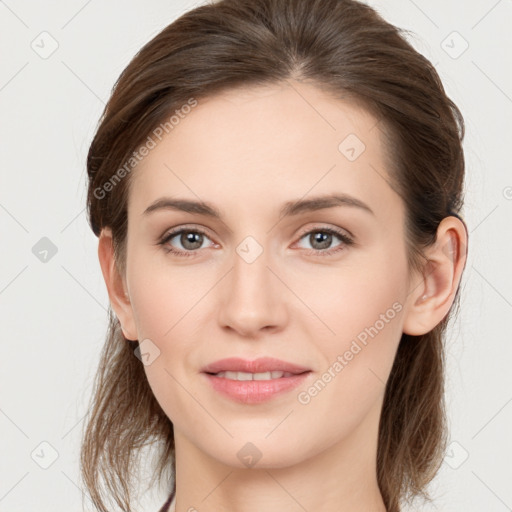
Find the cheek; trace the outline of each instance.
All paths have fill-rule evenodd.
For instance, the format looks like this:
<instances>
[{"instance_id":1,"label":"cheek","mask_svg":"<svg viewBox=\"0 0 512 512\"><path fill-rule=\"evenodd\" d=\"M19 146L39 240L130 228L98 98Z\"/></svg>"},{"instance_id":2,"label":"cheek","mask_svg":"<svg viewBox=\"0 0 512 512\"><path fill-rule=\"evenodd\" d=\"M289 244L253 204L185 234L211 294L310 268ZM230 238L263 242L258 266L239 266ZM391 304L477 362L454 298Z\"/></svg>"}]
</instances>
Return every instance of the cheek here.
<instances>
[{"instance_id":1,"label":"cheek","mask_svg":"<svg viewBox=\"0 0 512 512\"><path fill-rule=\"evenodd\" d=\"M131 290L133 311L140 342L144 343L152 356L150 364L143 365L146 376L155 398L175 426L180 426L183 421L183 411L187 411L186 417L193 416L190 397L186 390L189 387L186 382L191 338L194 334L192 327L198 323L197 316L198 310L193 307L199 302L200 290L191 285L190 279L183 279L184 269L166 269L150 267L147 263L140 267L133 266L131 276Z\"/></svg>"},{"instance_id":2,"label":"cheek","mask_svg":"<svg viewBox=\"0 0 512 512\"><path fill-rule=\"evenodd\" d=\"M314 408L328 409L337 403L343 411L351 410L355 418L362 413L382 394L391 369L402 332L404 303L407 291L407 269L405 255L396 253L387 255L383 250L359 264L340 268L338 279L333 279L332 272L319 273L301 288L308 305L322 321L306 318L300 326L310 340L314 340L322 356L323 367L320 371L322 381L314 389L306 390L301 403L315 402Z\"/></svg>"},{"instance_id":3,"label":"cheek","mask_svg":"<svg viewBox=\"0 0 512 512\"><path fill-rule=\"evenodd\" d=\"M197 312L195 307L208 289L209 276L194 270L192 266L171 265L162 255L147 254L141 251L132 253L131 265L128 269L128 276L134 316L138 331L140 337L154 339L156 343L165 344L167 340L175 337L175 333L186 325L190 325L191 319Z\"/></svg>"},{"instance_id":4,"label":"cheek","mask_svg":"<svg viewBox=\"0 0 512 512\"><path fill-rule=\"evenodd\" d=\"M310 315L305 316L304 324L317 327L317 339L325 339L327 351L332 354L334 350L342 350L350 345L351 341L361 333L360 339L364 342L366 329L376 325L377 329L388 336L394 337L401 332L401 318L400 314L407 291L407 278L406 257L400 253L387 253L383 250L363 255L359 258L353 258L345 264L341 262L338 269L320 266L313 274L305 272L295 277L294 291L300 296L307 307L316 316L316 321L312 320ZM310 330L311 339L315 339L314 331Z\"/></svg>"},{"instance_id":5,"label":"cheek","mask_svg":"<svg viewBox=\"0 0 512 512\"><path fill-rule=\"evenodd\" d=\"M145 343L152 357L151 363L144 366L148 381L157 400L170 418L175 418L177 411L190 404L190 398L179 384L185 381L191 371L196 371L191 365L190 353L194 346L193 340L204 338L198 332L206 322L204 314L205 295L215 282L216 276L211 274L211 270L198 271L191 266L170 265L162 258L133 250L128 261L127 270L133 313L140 343Z\"/></svg>"}]
</instances>

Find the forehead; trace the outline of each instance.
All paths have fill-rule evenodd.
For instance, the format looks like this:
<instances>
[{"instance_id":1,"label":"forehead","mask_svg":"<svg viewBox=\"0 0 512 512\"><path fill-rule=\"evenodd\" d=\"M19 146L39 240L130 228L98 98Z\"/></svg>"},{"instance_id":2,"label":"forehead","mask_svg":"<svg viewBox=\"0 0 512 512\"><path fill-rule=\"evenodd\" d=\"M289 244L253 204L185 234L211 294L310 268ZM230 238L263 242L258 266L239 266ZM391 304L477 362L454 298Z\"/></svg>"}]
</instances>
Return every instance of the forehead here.
<instances>
[{"instance_id":1,"label":"forehead","mask_svg":"<svg viewBox=\"0 0 512 512\"><path fill-rule=\"evenodd\" d=\"M355 102L336 98L313 85L295 82L233 89L199 101L197 106L179 117L179 121L156 145L133 171L129 203L138 212L142 212L148 203L163 195L202 199L227 208L232 204L241 211L245 208L254 210L255 201L280 204L292 198L336 192L351 194L368 203L400 200L389 185L390 180L386 164L381 128L377 119Z\"/></svg>"}]
</instances>

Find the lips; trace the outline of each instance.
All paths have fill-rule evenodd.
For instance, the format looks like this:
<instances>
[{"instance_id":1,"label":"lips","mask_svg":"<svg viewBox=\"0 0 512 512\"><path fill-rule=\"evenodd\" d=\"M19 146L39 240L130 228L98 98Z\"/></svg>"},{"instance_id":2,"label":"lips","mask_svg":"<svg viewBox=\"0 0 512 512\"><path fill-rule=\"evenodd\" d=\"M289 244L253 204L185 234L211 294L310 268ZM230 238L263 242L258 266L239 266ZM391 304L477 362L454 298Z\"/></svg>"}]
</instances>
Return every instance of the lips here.
<instances>
[{"instance_id":1,"label":"lips","mask_svg":"<svg viewBox=\"0 0 512 512\"><path fill-rule=\"evenodd\" d=\"M264 357L251 361L238 358L229 358L220 360L203 367L202 373L213 390L230 399L243 404L255 404L262 403L289 392L309 379L313 372L306 367L273 358Z\"/></svg>"},{"instance_id":2,"label":"lips","mask_svg":"<svg viewBox=\"0 0 512 512\"><path fill-rule=\"evenodd\" d=\"M207 365L201 370L204 373L213 374L217 374L221 372L238 372L254 374L272 372L284 372L288 374L298 375L311 370L309 368L274 358L264 357L252 361L234 357L220 360Z\"/></svg>"}]
</instances>

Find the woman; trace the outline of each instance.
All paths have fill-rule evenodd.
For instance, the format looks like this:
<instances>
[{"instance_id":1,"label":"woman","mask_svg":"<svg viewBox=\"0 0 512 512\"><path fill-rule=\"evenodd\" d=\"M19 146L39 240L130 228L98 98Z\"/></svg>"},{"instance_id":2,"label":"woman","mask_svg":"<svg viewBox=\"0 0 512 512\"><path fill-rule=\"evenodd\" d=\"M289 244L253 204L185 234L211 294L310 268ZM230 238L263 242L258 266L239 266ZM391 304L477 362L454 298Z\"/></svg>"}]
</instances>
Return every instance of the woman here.
<instances>
[{"instance_id":1,"label":"woman","mask_svg":"<svg viewBox=\"0 0 512 512\"><path fill-rule=\"evenodd\" d=\"M119 77L88 153L88 210L91 227L99 239L99 259L113 309L84 436L81 458L84 482L98 511L109 511L104 499L112 497L122 510L132 510L130 488L143 449L157 447L153 476L168 483L170 495L162 510L191 511L399 511L402 504L416 497L428 498L426 487L440 467L447 435L443 395L443 341L448 319L456 301L466 259L467 231L461 216L464 177L463 118L447 95L433 66L404 40L400 30L384 21L369 6L352 0L224 0L188 11L145 45Z\"/></svg>"}]
</instances>

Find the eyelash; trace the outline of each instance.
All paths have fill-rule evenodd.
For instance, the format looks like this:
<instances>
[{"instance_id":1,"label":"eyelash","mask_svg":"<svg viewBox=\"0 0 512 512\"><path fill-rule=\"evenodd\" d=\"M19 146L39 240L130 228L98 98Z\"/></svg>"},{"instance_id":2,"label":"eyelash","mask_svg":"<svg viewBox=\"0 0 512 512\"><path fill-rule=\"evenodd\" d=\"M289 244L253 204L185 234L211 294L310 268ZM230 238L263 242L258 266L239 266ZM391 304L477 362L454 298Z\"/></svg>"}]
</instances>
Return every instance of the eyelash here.
<instances>
[{"instance_id":1,"label":"eyelash","mask_svg":"<svg viewBox=\"0 0 512 512\"><path fill-rule=\"evenodd\" d=\"M309 254L313 254L316 256L331 256L354 244L354 239L344 233L333 228L324 227L322 228L315 228L304 233L300 236L299 241L303 239L306 236L315 233L326 233L337 236L341 240L342 244L333 249L323 250L319 250L311 249ZM203 230L196 228L184 228L182 227L165 234L157 244L162 246L166 252L181 257L194 257L198 250L181 251L173 248L167 243L177 235L184 233L197 233L208 237L208 234Z\"/></svg>"}]
</instances>

